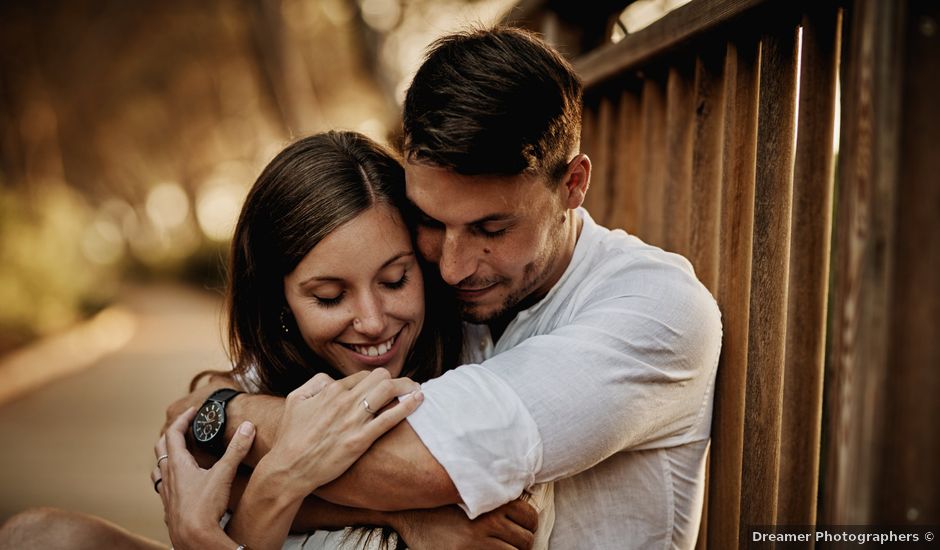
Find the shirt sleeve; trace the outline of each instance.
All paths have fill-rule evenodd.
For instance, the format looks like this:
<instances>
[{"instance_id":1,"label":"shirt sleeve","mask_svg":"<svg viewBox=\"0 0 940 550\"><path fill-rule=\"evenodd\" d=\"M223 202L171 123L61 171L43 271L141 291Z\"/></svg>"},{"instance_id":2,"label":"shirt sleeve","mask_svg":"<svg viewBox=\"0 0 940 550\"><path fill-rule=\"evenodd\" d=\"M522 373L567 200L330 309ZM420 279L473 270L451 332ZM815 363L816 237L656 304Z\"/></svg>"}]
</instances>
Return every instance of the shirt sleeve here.
<instances>
[{"instance_id":1,"label":"shirt sleeve","mask_svg":"<svg viewBox=\"0 0 940 550\"><path fill-rule=\"evenodd\" d=\"M421 406L408 417L408 421L430 452L449 474L463 500L461 506L471 519L518 497L524 488L534 484L534 473L540 469L542 450L537 425L522 402L509 385L489 370L479 365L465 365L423 384L424 400Z\"/></svg>"},{"instance_id":2,"label":"shirt sleeve","mask_svg":"<svg viewBox=\"0 0 940 550\"><path fill-rule=\"evenodd\" d=\"M664 268L656 264L630 270L629 281L601 277L598 286L582 289L582 305L554 330L532 337L478 365L464 366L426 384L425 403L409 419L413 428L451 476L471 517L495 508L519 495L526 486L571 476L589 468L617 452L671 446L706 437L711 412L710 397L721 340L720 314L712 297L690 272Z\"/></svg>"}]
</instances>

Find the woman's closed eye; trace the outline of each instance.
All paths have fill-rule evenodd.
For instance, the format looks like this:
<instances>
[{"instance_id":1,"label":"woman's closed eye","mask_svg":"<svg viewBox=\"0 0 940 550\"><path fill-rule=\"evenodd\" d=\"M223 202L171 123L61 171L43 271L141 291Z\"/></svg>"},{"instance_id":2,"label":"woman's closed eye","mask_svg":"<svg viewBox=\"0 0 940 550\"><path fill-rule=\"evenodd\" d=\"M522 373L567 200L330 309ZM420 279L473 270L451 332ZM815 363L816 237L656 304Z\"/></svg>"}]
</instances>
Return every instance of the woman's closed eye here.
<instances>
[{"instance_id":1,"label":"woman's closed eye","mask_svg":"<svg viewBox=\"0 0 940 550\"><path fill-rule=\"evenodd\" d=\"M409 279L407 271L405 271L398 280L384 282L380 283L387 288L394 290L397 290L402 288L408 283Z\"/></svg>"},{"instance_id":2,"label":"woman's closed eye","mask_svg":"<svg viewBox=\"0 0 940 550\"><path fill-rule=\"evenodd\" d=\"M331 307L339 304L342 300L345 295L345 290L333 296L322 296L314 294L312 296L318 305L325 307Z\"/></svg>"}]
</instances>

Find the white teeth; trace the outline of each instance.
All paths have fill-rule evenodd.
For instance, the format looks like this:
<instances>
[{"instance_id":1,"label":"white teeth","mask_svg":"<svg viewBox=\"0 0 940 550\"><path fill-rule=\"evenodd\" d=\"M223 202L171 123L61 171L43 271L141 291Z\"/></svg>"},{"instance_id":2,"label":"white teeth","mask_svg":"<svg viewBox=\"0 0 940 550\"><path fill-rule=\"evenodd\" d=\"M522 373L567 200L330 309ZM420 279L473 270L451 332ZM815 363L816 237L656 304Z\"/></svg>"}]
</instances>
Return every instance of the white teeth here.
<instances>
[{"instance_id":1,"label":"white teeth","mask_svg":"<svg viewBox=\"0 0 940 550\"><path fill-rule=\"evenodd\" d=\"M359 354L371 357L383 355L391 349L395 340L395 336L388 341L377 346L366 346L352 345L353 349Z\"/></svg>"}]
</instances>

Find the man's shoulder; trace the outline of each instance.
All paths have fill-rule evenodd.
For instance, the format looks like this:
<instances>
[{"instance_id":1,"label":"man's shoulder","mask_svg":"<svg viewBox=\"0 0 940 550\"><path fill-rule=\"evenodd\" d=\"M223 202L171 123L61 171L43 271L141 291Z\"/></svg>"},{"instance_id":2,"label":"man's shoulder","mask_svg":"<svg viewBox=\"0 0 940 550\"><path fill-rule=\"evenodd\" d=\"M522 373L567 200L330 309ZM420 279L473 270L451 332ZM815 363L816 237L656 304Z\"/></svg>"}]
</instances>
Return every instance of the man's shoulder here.
<instances>
[{"instance_id":1,"label":"man's shoulder","mask_svg":"<svg viewBox=\"0 0 940 550\"><path fill-rule=\"evenodd\" d=\"M595 223L585 225L586 248L580 260L584 265L578 266L586 284L590 281L615 291L619 283L629 287L636 284L665 286L666 288L691 282L698 282L691 264L686 258L678 254L666 251L620 229L610 229Z\"/></svg>"},{"instance_id":2,"label":"man's shoulder","mask_svg":"<svg viewBox=\"0 0 940 550\"><path fill-rule=\"evenodd\" d=\"M621 312L631 316L643 312L652 318L673 323L700 322L714 328L714 333L720 333L720 314L713 296L698 279L692 265L685 257L646 243L637 237L619 229L610 229L592 223L590 228L586 223L586 249L567 284L570 319L599 310L609 317Z\"/></svg>"}]
</instances>

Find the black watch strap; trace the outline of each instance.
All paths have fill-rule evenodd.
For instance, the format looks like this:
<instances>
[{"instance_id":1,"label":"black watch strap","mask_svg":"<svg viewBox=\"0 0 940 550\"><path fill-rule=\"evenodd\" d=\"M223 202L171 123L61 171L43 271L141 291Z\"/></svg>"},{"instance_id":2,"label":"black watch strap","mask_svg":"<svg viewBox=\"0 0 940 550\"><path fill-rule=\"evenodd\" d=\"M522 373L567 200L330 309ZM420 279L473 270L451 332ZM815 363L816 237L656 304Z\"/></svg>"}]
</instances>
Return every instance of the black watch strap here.
<instances>
[{"instance_id":1,"label":"black watch strap","mask_svg":"<svg viewBox=\"0 0 940 550\"><path fill-rule=\"evenodd\" d=\"M216 401L224 405L235 396L244 392L230 388L222 388L214 392L209 396L208 400Z\"/></svg>"}]
</instances>

